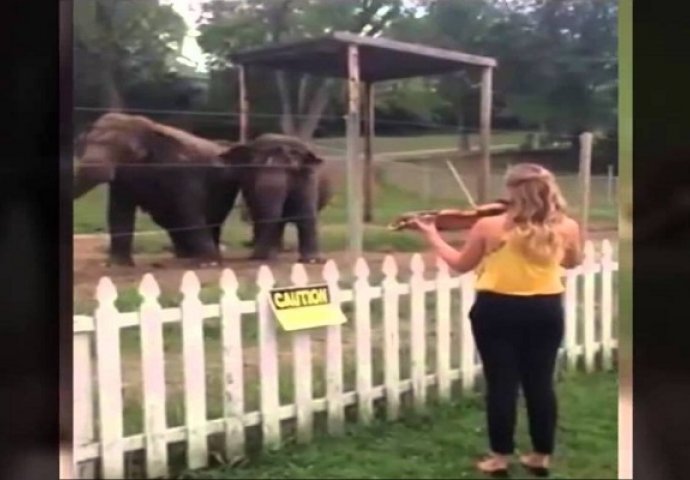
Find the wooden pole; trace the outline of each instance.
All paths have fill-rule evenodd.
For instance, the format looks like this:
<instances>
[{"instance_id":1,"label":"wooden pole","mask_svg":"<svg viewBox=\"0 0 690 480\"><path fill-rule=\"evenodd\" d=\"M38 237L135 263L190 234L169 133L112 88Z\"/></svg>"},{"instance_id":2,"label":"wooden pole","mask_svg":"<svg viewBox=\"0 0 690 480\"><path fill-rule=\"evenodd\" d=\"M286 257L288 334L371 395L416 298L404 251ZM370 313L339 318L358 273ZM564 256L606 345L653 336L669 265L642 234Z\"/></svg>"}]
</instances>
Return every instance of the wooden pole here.
<instances>
[{"instance_id":1,"label":"wooden pole","mask_svg":"<svg viewBox=\"0 0 690 480\"><path fill-rule=\"evenodd\" d=\"M364 223L370 223L373 219L373 192L374 186L373 163L374 114L375 92L374 85L367 81L363 86L363 92L364 130L364 195Z\"/></svg>"},{"instance_id":2,"label":"wooden pole","mask_svg":"<svg viewBox=\"0 0 690 480\"><path fill-rule=\"evenodd\" d=\"M363 242L362 201L361 189L363 181L362 181L359 145L360 131L360 90L359 57L358 47L354 45L348 45L348 109L346 129L347 189L349 252L352 256L352 261L361 255Z\"/></svg>"},{"instance_id":3,"label":"wooden pole","mask_svg":"<svg viewBox=\"0 0 690 480\"><path fill-rule=\"evenodd\" d=\"M491 164L490 153L491 116L492 106L492 77L493 71L492 67L485 67L482 71L480 109L480 134L481 156L481 163L479 172L478 199L480 203L486 201L489 193L490 187Z\"/></svg>"},{"instance_id":4,"label":"wooden pole","mask_svg":"<svg viewBox=\"0 0 690 480\"><path fill-rule=\"evenodd\" d=\"M239 97L239 109L240 113L239 122L240 126L239 135L239 141L244 144L248 138L248 117L249 105L246 85L245 70L244 66L240 65L239 64L238 69Z\"/></svg>"},{"instance_id":5,"label":"wooden pole","mask_svg":"<svg viewBox=\"0 0 690 480\"><path fill-rule=\"evenodd\" d=\"M591 174L592 135L590 132L585 132L580 135L580 177L581 193L582 197L580 215L581 213L581 228L584 235L588 230L588 224L590 204Z\"/></svg>"},{"instance_id":6,"label":"wooden pole","mask_svg":"<svg viewBox=\"0 0 690 480\"><path fill-rule=\"evenodd\" d=\"M607 172L607 199L609 204L613 204L614 176L614 165L608 165Z\"/></svg>"}]
</instances>

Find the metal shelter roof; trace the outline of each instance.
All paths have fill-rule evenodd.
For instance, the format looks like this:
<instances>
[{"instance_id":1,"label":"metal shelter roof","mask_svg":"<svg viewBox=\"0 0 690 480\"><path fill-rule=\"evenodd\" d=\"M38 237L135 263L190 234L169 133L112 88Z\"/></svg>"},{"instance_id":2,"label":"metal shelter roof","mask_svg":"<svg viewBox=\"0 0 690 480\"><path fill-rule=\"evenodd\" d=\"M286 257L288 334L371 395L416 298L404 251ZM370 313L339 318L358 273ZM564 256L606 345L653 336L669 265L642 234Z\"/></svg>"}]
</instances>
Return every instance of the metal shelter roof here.
<instances>
[{"instance_id":1,"label":"metal shelter roof","mask_svg":"<svg viewBox=\"0 0 690 480\"><path fill-rule=\"evenodd\" d=\"M371 82L448 73L460 70L466 66L483 67L494 67L498 64L494 58L380 38L367 37L347 32L336 32L329 35L317 38L252 49L230 54L231 61L236 64L307 73L318 76L348 78L347 59L348 45L357 45L359 49L360 79L366 82Z\"/></svg>"}]
</instances>

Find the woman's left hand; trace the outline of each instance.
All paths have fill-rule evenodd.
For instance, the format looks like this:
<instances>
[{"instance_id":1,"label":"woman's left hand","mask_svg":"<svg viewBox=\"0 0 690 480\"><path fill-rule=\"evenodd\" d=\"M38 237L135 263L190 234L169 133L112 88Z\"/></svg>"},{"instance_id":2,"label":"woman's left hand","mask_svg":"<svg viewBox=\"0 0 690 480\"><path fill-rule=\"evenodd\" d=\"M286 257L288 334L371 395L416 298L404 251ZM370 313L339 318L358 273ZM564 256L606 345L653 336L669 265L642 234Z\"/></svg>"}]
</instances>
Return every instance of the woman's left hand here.
<instances>
[{"instance_id":1,"label":"woman's left hand","mask_svg":"<svg viewBox=\"0 0 690 480\"><path fill-rule=\"evenodd\" d=\"M435 218L424 218L418 217L413 219L412 218L412 223L416 226L419 231L423 233L427 238L439 233L436 226Z\"/></svg>"}]
</instances>

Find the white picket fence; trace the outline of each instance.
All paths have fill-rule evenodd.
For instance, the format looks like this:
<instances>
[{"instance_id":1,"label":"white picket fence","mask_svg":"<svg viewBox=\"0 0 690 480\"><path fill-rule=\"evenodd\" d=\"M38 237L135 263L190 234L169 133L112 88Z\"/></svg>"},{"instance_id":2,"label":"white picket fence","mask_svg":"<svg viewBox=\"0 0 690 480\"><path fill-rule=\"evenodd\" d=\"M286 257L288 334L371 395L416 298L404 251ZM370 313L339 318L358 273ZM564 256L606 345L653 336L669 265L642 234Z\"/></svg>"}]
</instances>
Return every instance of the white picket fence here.
<instances>
[{"instance_id":1,"label":"white picket fence","mask_svg":"<svg viewBox=\"0 0 690 480\"><path fill-rule=\"evenodd\" d=\"M328 433L339 436L344 430L346 406L356 404L359 422L367 424L374 418L374 399L385 399L386 418L396 420L401 412L401 394L411 392L415 409L426 407L428 387L435 387L441 401L450 399L452 383L459 380L463 390L473 389L480 369L467 317L474 298L474 274L452 276L444 262L438 261L433 280L425 277L423 260L418 254L411 257L411 276L405 284L398 281L398 267L392 257L385 258L382 269L383 279L379 285L370 285L368 264L361 258L354 267L355 280L352 289L339 289L339 268L331 261L324 266L322 277L335 291L339 303L352 302L356 366L355 390L344 391L342 325L325 327L325 398L313 398L312 331L292 332L294 403L281 406L279 398L278 328L268 302L268 293L275 283L271 270L265 265L258 270L258 295L251 300L238 297L238 282L232 270L223 270L220 282L222 293L220 304L203 304L199 298L201 286L195 274L187 271L182 280L183 299L179 308L161 308L158 298L161 292L152 274L145 275L139 289L143 301L138 312L120 313L115 306L117 291L110 279L102 278L97 289L98 306L92 316L77 315L74 319L74 422L76 471L93 476L94 460L99 460L101 478L125 478L125 453L144 449L147 478L166 477L169 472L168 443L186 442L186 466L192 470L209 465L208 435L224 433L225 459L236 459L245 453L246 428L260 424L266 449L281 445L281 420L295 419L297 442L308 442L312 439L314 412L326 412ZM605 240L597 250L591 241L586 244L584 265L565 274L566 333L562 350L569 368L576 368L581 358L587 371L612 368L617 343L613 330L614 306L613 275L618 269L610 242ZM123 328L139 328L142 377L143 433L124 437L123 425L123 385L120 335ZM181 323L184 384L184 425L171 428L166 425L166 387L163 325L172 322ZM204 319L220 318L224 391L222 417L207 420ZM260 400L259 411L245 411L242 334L243 316L254 313L258 326ZM376 386L372 380L372 333L371 300L381 299L383 307L382 329L383 383ZM410 378L401 379L401 369L401 320L409 322ZM451 324L459 331L459 368L451 368L451 333ZM427 330L435 329L436 365L426 365ZM291 280L295 286L309 283L304 266L294 265ZM399 318L400 297L409 296L409 319ZM427 316L425 300L428 293L435 296L435 313ZM451 308L453 291L460 291L460 311Z\"/></svg>"}]
</instances>

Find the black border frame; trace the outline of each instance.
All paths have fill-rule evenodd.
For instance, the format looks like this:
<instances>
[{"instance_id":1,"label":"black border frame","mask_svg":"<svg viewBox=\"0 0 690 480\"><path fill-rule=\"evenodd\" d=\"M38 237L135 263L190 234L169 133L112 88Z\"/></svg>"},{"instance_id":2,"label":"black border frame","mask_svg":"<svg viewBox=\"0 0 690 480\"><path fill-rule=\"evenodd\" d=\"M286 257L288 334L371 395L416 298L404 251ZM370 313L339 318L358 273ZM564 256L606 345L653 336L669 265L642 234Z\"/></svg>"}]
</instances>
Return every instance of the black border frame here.
<instances>
[{"instance_id":1,"label":"black border frame","mask_svg":"<svg viewBox=\"0 0 690 480\"><path fill-rule=\"evenodd\" d=\"M61 0L38 10L32 1L16 0L5 3L7 17L3 35L13 61L4 78L3 88L7 130L11 133L4 143L0 195L0 259L3 263L0 299L5 315L0 327L4 370L0 406L3 431L3 469L10 478L57 477L57 440L71 442L71 183L71 20L72 0ZM690 281L690 241L661 234L643 242L633 226L634 300L634 470L637 478L684 478L690 405L687 363L687 303ZM690 68L687 64L687 22L684 14L672 12L670 2L660 8L658 3L639 1L634 7L634 112L633 223L640 226L643 207L659 199L643 187L654 183L657 172L665 172L669 181L680 183L680 189L690 191L690 178L682 172L666 170L666 161L674 160L690 166L690 131L688 127ZM25 302L23 293L34 290L40 298ZM45 85L59 75L61 90ZM59 25L60 51L54 47ZM58 397L63 408L58 412L55 402Z\"/></svg>"},{"instance_id":2,"label":"black border frame","mask_svg":"<svg viewBox=\"0 0 690 480\"><path fill-rule=\"evenodd\" d=\"M0 195L0 303L3 307L3 319L0 325L1 356L4 374L0 389L0 424L2 428L2 462L0 468L1 478L58 478L58 441L70 442L71 408L59 409L60 373L66 373L63 391L71 390L71 367L67 365L60 371L60 342L64 348L63 355L71 357L71 341L67 335L71 329L71 305L60 305L61 297L71 302L70 286L71 278L70 256L61 259L60 254L72 249L67 227L60 230L60 208L69 190L59 191L60 162L59 157L59 94L56 82L60 61L56 41L59 25L59 8L72 3L68 0L38 6L33 2L16 0L3 3L4 19L2 32L5 48L5 61L10 60L3 77L1 92L5 95L2 112L6 117ZM68 413L70 417L63 432L59 426L60 413ZM65 138L71 136L68 124L60 133ZM56 288L62 270L63 289Z\"/></svg>"},{"instance_id":3,"label":"black border frame","mask_svg":"<svg viewBox=\"0 0 690 480\"><path fill-rule=\"evenodd\" d=\"M680 203L677 195L690 195L690 132L686 113L690 110L687 19L680 9L674 11L668 1L662 4L638 1L634 6L633 37L634 92L633 151L633 444L633 478L687 478L688 426L690 422L690 396L688 363L688 301L690 294L690 207L681 212L675 229L658 229L648 232L642 228L651 214L671 214Z\"/></svg>"}]
</instances>

